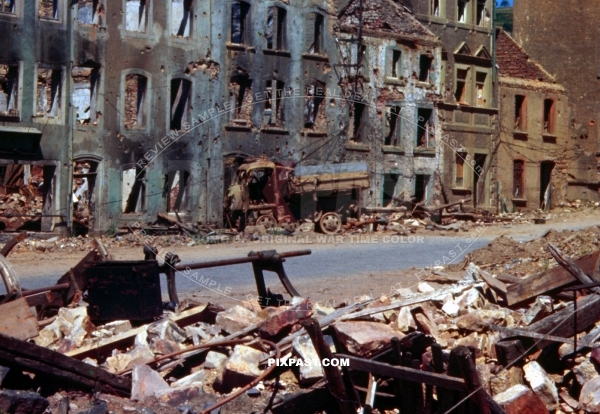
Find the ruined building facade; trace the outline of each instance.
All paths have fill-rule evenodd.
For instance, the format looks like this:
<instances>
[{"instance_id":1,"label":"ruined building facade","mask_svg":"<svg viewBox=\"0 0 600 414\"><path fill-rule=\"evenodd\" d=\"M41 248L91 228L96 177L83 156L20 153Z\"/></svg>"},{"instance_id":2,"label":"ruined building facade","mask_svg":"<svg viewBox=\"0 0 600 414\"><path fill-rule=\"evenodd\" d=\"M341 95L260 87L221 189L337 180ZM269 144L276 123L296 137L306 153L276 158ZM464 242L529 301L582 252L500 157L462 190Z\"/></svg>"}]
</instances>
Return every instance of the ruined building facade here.
<instances>
[{"instance_id":1,"label":"ruined building facade","mask_svg":"<svg viewBox=\"0 0 600 414\"><path fill-rule=\"evenodd\" d=\"M567 198L572 200L577 198L598 201L598 181L597 175L600 114L598 97L600 93L600 33L597 22L600 18L600 11L597 2L592 0L576 1L548 2L540 0L515 1L513 36L529 55L538 62L555 77L557 82L565 87L570 103L568 115L572 129L568 140L575 155L569 158Z\"/></svg>"},{"instance_id":2,"label":"ruined building facade","mask_svg":"<svg viewBox=\"0 0 600 414\"><path fill-rule=\"evenodd\" d=\"M342 82L350 91L356 88L359 99L350 100L344 103L348 108L348 140L345 146L347 160L366 160L370 167L371 187L363 199L366 205L376 207L389 205L414 195L417 201L429 204L440 200L440 184L443 156L439 111L436 105L441 99L440 81L442 52L439 40L406 10L390 0L363 0L362 16L359 9L359 0L355 0L348 3L340 12L338 21L344 66L340 67Z\"/></svg>"},{"instance_id":3,"label":"ruined building facade","mask_svg":"<svg viewBox=\"0 0 600 414\"><path fill-rule=\"evenodd\" d=\"M500 123L500 142L497 153L498 176L500 201L504 211L512 211L522 209L550 209L567 198L569 160L577 156L571 143L570 112L569 101L564 87L556 83L555 79L525 53L523 49L503 29L497 29L497 62L499 69Z\"/></svg>"},{"instance_id":4,"label":"ruined building facade","mask_svg":"<svg viewBox=\"0 0 600 414\"><path fill-rule=\"evenodd\" d=\"M444 160L442 195L446 203L468 198L472 199L471 205L482 209L497 208L496 183L494 179L496 168L493 155L498 143L498 109L496 72L494 64L493 0L407 0L406 5L412 9L416 18L441 39L443 47L441 76L442 100L438 106L440 111Z\"/></svg>"}]
</instances>

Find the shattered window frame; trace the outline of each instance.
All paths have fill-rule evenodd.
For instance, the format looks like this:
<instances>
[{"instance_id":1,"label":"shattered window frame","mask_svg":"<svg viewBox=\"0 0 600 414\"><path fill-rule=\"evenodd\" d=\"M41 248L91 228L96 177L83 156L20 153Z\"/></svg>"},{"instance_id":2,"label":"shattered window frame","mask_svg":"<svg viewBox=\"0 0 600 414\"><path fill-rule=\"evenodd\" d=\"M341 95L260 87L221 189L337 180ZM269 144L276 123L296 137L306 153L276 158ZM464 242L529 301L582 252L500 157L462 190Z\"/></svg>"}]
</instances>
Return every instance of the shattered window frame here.
<instances>
[{"instance_id":1,"label":"shattered window frame","mask_svg":"<svg viewBox=\"0 0 600 414\"><path fill-rule=\"evenodd\" d=\"M323 115L326 123L326 108L325 104L326 92L326 83L316 79L313 80L306 88L305 92L304 123L304 128L315 130L323 130L326 128L318 128L323 126L319 122L319 115Z\"/></svg>"},{"instance_id":2,"label":"shattered window frame","mask_svg":"<svg viewBox=\"0 0 600 414\"><path fill-rule=\"evenodd\" d=\"M476 20L477 18L476 24L481 27L489 27L491 21L491 17L489 4L489 0L476 0Z\"/></svg>"},{"instance_id":3,"label":"shattered window frame","mask_svg":"<svg viewBox=\"0 0 600 414\"><path fill-rule=\"evenodd\" d=\"M439 17L441 17L441 8L442 0L430 0L430 16Z\"/></svg>"},{"instance_id":4,"label":"shattered window frame","mask_svg":"<svg viewBox=\"0 0 600 414\"><path fill-rule=\"evenodd\" d=\"M193 36L193 0L171 0L170 4L171 6L171 36L180 39L191 39ZM182 3L183 9L183 14L178 25L175 20L175 4Z\"/></svg>"},{"instance_id":5,"label":"shattered window frame","mask_svg":"<svg viewBox=\"0 0 600 414\"><path fill-rule=\"evenodd\" d=\"M403 66L402 64L403 50L398 47L390 47L387 49L386 78L396 79L400 79L402 76L402 70Z\"/></svg>"},{"instance_id":6,"label":"shattered window frame","mask_svg":"<svg viewBox=\"0 0 600 414\"><path fill-rule=\"evenodd\" d=\"M287 9L280 6L270 6L268 9L267 19L265 23L265 36L266 42L265 49L270 50L287 51Z\"/></svg>"},{"instance_id":7,"label":"shattered window frame","mask_svg":"<svg viewBox=\"0 0 600 414\"><path fill-rule=\"evenodd\" d=\"M63 117L65 103L64 99L65 85L65 67L57 67L41 64L36 65L35 78L34 118L61 121ZM39 89L40 73L42 71L50 71L50 96L52 103L47 111L47 101L44 102L42 106L40 106L41 93ZM45 92L46 100L48 97L47 91Z\"/></svg>"},{"instance_id":8,"label":"shattered window frame","mask_svg":"<svg viewBox=\"0 0 600 414\"><path fill-rule=\"evenodd\" d=\"M427 83L432 81L433 77L430 72L433 66L433 56L429 53L423 53L419 55L419 74L418 78L419 82L423 82Z\"/></svg>"},{"instance_id":9,"label":"shattered window frame","mask_svg":"<svg viewBox=\"0 0 600 414\"><path fill-rule=\"evenodd\" d=\"M514 130L520 132L527 132L528 123L527 103L527 95L515 94L514 99Z\"/></svg>"},{"instance_id":10,"label":"shattered window frame","mask_svg":"<svg viewBox=\"0 0 600 414\"><path fill-rule=\"evenodd\" d=\"M469 12L469 0L457 0L456 7L457 12L456 19L457 22L465 24L469 24L470 13Z\"/></svg>"},{"instance_id":11,"label":"shattered window frame","mask_svg":"<svg viewBox=\"0 0 600 414\"><path fill-rule=\"evenodd\" d=\"M135 165L127 165L132 168L123 168L121 175L121 212L124 214L142 214L146 212L147 194L147 184L146 165L144 162L141 167L137 162ZM132 188L125 188L128 186Z\"/></svg>"},{"instance_id":12,"label":"shattered window frame","mask_svg":"<svg viewBox=\"0 0 600 414\"><path fill-rule=\"evenodd\" d=\"M355 101L351 101L349 106L350 114L350 125L352 128L349 134L351 142L357 143L361 143L363 140L363 133L365 128L367 113L368 115L368 109L367 105L363 102Z\"/></svg>"},{"instance_id":13,"label":"shattered window frame","mask_svg":"<svg viewBox=\"0 0 600 414\"><path fill-rule=\"evenodd\" d=\"M166 210L168 214L179 213L186 214L189 206L191 185L190 184L191 175L190 172L184 169L179 169L175 170L170 170L165 173L165 180L163 188L163 198L165 198L166 206ZM177 191L177 196L173 200L173 192L175 187L179 187Z\"/></svg>"},{"instance_id":14,"label":"shattered window frame","mask_svg":"<svg viewBox=\"0 0 600 414\"><path fill-rule=\"evenodd\" d=\"M432 176L429 174L415 174L414 187L414 193L416 197L415 203L424 202L426 204L430 201L431 193L431 188L430 188L432 181ZM422 192L422 197L418 197L420 192Z\"/></svg>"},{"instance_id":15,"label":"shattered window frame","mask_svg":"<svg viewBox=\"0 0 600 414\"><path fill-rule=\"evenodd\" d=\"M525 161L517 159L513 161L513 190L512 194L514 199L525 199Z\"/></svg>"},{"instance_id":16,"label":"shattered window frame","mask_svg":"<svg viewBox=\"0 0 600 414\"><path fill-rule=\"evenodd\" d=\"M89 26L96 25L94 26L104 27L105 23L104 15L105 9L104 5L103 0L78 0L77 5L77 21L79 25L85 26ZM91 19L87 19L90 15L87 10L91 10ZM87 7L90 5L91 3L91 7Z\"/></svg>"},{"instance_id":17,"label":"shattered window frame","mask_svg":"<svg viewBox=\"0 0 600 414\"><path fill-rule=\"evenodd\" d=\"M544 98L543 119L543 131L544 135L554 135L556 132L556 100L551 98Z\"/></svg>"},{"instance_id":18,"label":"shattered window frame","mask_svg":"<svg viewBox=\"0 0 600 414\"><path fill-rule=\"evenodd\" d=\"M491 101L491 74L490 70L484 70L480 68L476 68L475 73L475 86L476 98L475 102L477 107L489 108Z\"/></svg>"},{"instance_id":19,"label":"shattered window frame","mask_svg":"<svg viewBox=\"0 0 600 414\"><path fill-rule=\"evenodd\" d=\"M147 72L138 70L130 70L122 72L122 86L121 111L120 111L122 119L121 124L125 130L148 130L150 122L151 78ZM133 76L136 76L138 80L136 95L135 112L136 110L136 119L135 123L129 122L126 115L128 98L127 87L128 78ZM139 91L143 85L143 94L141 98L139 96ZM139 82L140 78L144 80L141 86Z\"/></svg>"},{"instance_id":20,"label":"shattered window frame","mask_svg":"<svg viewBox=\"0 0 600 414\"><path fill-rule=\"evenodd\" d=\"M0 78L0 93L6 92L5 97L6 109L4 110L0 106L0 122L21 122L22 88L22 62L15 64L0 62L0 73L6 70L6 78ZM7 67L4 69L1 67Z\"/></svg>"},{"instance_id":21,"label":"shattered window frame","mask_svg":"<svg viewBox=\"0 0 600 414\"><path fill-rule=\"evenodd\" d=\"M454 94L457 104L470 105L470 94L471 90L470 83L470 78L471 68L470 66L455 64L455 92ZM464 77L458 77L463 74L464 72Z\"/></svg>"},{"instance_id":22,"label":"shattered window frame","mask_svg":"<svg viewBox=\"0 0 600 414\"><path fill-rule=\"evenodd\" d=\"M93 229L94 224L95 202L95 189L98 179L98 171L100 164L100 159L82 157L74 160L73 167L73 188L72 192L73 214L74 227L78 225L82 228L87 227L88 231ZM88 219L87 224L79 221ZM78 212L83 217L77 218ZM89 215L85 216L86 209ZM82 207L78 205L83 201Z\"/></svg>"},{"instance_id":23,"label":"shattered window frame","mask_svg":"<svg viewBox=\"0 0 600 414\"><path fill-rule=\"evenodd\" d=\"M384 208L394 204L395 202L394 198L398 196L400 192L399 190L399 186L401 183L402 178L402 174L398 171L388 171L383 174L381 197L381 204ZM392 186L394 188L390 191L389 191Z\"/></svg>"},{"instance_id":24,"label":"shattered window frame","mask_svg":"<svg viewBox=\"0 0 600 414\"><path fill-rule=\"evenodd\" d=\"M62 12L61 8L64 7L64 0L36 0L36 4L38 13L38 18L43 20L55 22L61 22L62 16ZM42 14L45 8L41 6L45 3L51 3L46 6L52 7L51 15Z\"/></svg>"},{"instance_id":25,"label":"shattered window frame","mask_svg":"<svg viewBox=\"0 0 600 414\"><path fill-rule=\"evenodd\" d=\"M325 26L325 18L323 14L316 12L313 13L313 27L312 44L310 45L308 53L311 54L324 54L324 48Z\"/></svg>"},{"instance_id":26,"label":"shattered window frame","mask_svg":"<svg viewBox=\"0 0 600 414\"><path fill-rule=\"evenodd\" d=\"M383 145L385 146L402 147L402 106L398 104L389 104L385 106L384 125L384 140Z\"/></svg>"},{"instance_id":27,"label":"shattered window frame","mask_svg":"<svg viewBox=\"0 0 600 414\"><path fill-rule=\"evenodd\" d=\"M170 130L180 131L183 129L183 125L189 121L191 117L190 111L191 109L191 100L193 93L193 84L192 80L182 77L173 77L170 82L170 115L169 120Z\"/></svg>"},{"instance_id":28,"label":"shattered window frame","mask_svg":"<svg viewBox=\"0 0 600 414\"><path fill-rule=\"evenodd\" d=\"M0 2L0 14L7 15L16 15L17 13L17 0L3 0L1 1Z\"/></svg>"},{"instance_id":29,"label":"shattered window frame","mask_svg":"<svg viewBox=\"0 0 600 414\"><path fill-rule=\"evenodd\" d=\"M245 45L251 43L251 33L252 27L251 16L252 8L250 3L245 1L240 0L232 2L231 7L230 41L233 44ZM234 29L239 26L239 30Z\"/></svg>"},{"instance_id":30,"label":"shattered window frame","mask_svg":"<svg viewBox=\"0 0 600 414\"><path fill-rule=\"evenodd\" d=\"M123 27L128 36L136 34L144 35L150 32L150 25L152 0L123 0L123 6L125 11L123 14ZM132 3L132 8L131 13L135 13L135 3L139 3L137 14L138 17L136 26L129 24L128 13L128 3Z\"/></svg>"},{"instance_id":31,"label":"shattered window frame","mask_svg":"<svg viewBox=\"0 0 600 414\"><path fill-rule=\"evenodd\" d=\"M454 173L454 188L466 188L466 186L464 170L467 154L466 152L457 151L455 154Z\"/></svg>"},{"instance_id":32,"label":"shattered window frame","mask_svg":"<svg viewBox=\"0 0 600 414\"><path fill-rule=\"evenodd\" d=\"M265 128L278 128L284 126L284 103L283 99L285 95L285 85L283 81L274 79L268 79L265 81L264 96L263 120L262 125ZM275 94L273 94L273 85L275 85Z\"/></svg>"},{"instance_id":33,"label":"shattered window frame","mask_svg":"<svg viewBox=\"0 0 600 414\"><path fill-rule=\"evenodd\" d=\"M434 119L435 113L433 107L417 107L416 116L417 116L416 129L416 139L415 146L419 148L431 149L435 148L435 128ZM428 116L424 115L428 114Z\"/></svg>"},{"instance_id":34,"label":"shattered window frame","mask_svg":"<svg viewBox=\"0 0 600 414\"><path fill-rule=\"evenodd\" d=\"M75 121L77 125L97 125L98 117L102 115L98 110L98 90L100 85L101 75L101 67L98 65L91 65L81 64L83 65L73 66L71 70L71 80L72 84L71 97L71 104L75 110ZM79 108L76 104L77 99L74 99L75 91L79 89L87 89L75 87L78 83L73 80L77 70L81 71L88 70L90 71L89 93L89 106L83 109L82 113L89 113L89 117L85 118L79 116Z\"/></svg>"},{"instance_id":35,"label":"shattered window frame","mask_svg":"<svg viewBox=\"0 0 600 414\"><path fill-rule=\"evenodd\" d=\"M248 73L238 67L232 74L230 78L229 89L230 108L228 121L230 125L247 126L252 124L252 120L253 110L255 106L247 100L252 99L253 78L252 80Z\"/></svg>"}]
</instances>

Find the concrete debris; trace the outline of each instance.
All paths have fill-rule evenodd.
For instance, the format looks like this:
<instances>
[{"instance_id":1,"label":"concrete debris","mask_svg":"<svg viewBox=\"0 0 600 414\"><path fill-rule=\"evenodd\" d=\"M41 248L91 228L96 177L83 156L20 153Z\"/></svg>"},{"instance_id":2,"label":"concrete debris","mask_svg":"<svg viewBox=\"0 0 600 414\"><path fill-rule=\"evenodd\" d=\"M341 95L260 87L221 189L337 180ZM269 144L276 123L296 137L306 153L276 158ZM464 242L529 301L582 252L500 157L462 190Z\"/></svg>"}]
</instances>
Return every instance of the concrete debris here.
<instances>
[{"instance_id":1,"label":"concrete debris","mask_svg":"<svg viewBox=\"0 0 600 414\"><path fill-rule=\"evenodd\" d=\"M278 308L277 312L259 324L258 328L260 336L266 338L274 337L287 328L291 328L292 326L309 317L313 314L312 303L307 299L299 304L288 308L284 307Z\"/></svg>"},{"instance_id":2,"label":"concrete debris","mask_svg":"<svg viewBox=\"0 0 600 414\"><path fill-rule=\"evenodd\" d=\"M520 384L514 386L503 392L495 396L494 399L506 412L506 414L521 414L525 413L530 414L547 414L548 410L540 398L529 388Z\"/></svg>"},{"instance_id":3,"label":"concrete debris","mask_svg":"<svg viewBox=\"0 0 600 414\"><path fill-rule=\"evenodd\" d=\"M524 365L523 369L526 381L528 382L533 390L543 402L547 410L551 412L555 410L558 406L558 392L555 384L551 377L546 372L535 360Z\"/></svg>"},{"instance_id":4,"label":"concrete debris","mask_svg":"<svg viewBox=\"0 0 600 414\"><path fill-rule=\"evenodd\" d=\"M210 369L215 369L220 371L225 363L229 357L219 352L213 351L209 351L207 355L204 363L204 367Z\"/></svg>"},{"instance_id":5,"label":"concrete debris","mask_svg":"<svg viewBox=\"0 0 600 414\"><path fill-rule=\"evenodd\" d=\"M219 313L216 318L216 323L226 332L230 334L241 330L253 324L261 321L261 319L253 312L239 305L237 305L227 310Z\"/></svg>"},{"instance_id":6,"label":"concrete debris","mask_svg":"<svg viewBox=\"0 0 600 414\"><path fill-rule=\"evenodd\" d=\"M237 387L241 387L247 384L260 375L262 371L258 368L262 352L250 347L242 345L236 345L232 354L226 362L224 368L222 382L223 386L229 389Z\"/></svg>"},{"instance_id":7,"label":"concrete debris","mask_svg":"<svg viewBox=\"0 0 600 414\"><path fill-rule=\"evenodd\" d=\"M133 368L132 375L132 384L131 399L134 400L142 401L149 397L157 397L171 389L166 381L161 377L159 373L153 370L146 365L137 365Z\"/></svg>"},{"instance_id":8,"label":"concrete debris","mask_svg":"<svg viewBox=\"0 0 600 414\"><path fill-rule=\"evenodd\" d=\"M591 380L585 383L581 390L579 401L580 409L581 409L588 413L600 413L600 377L597 376Z\"/></svg>"},{"instance_id":9,"label":"concrete debris","mask_svg":"<svg viewBox=\"0 0 600 414\"><path fill-rule=\"evenodd\" d=\"M147 327L148 337L150 339L157 337L162 340L166 340L171 341L177 343L181 343L185 341L187 337L186 332L177 326L173 321L168 319L160 321L151 324Z\"/></svg>"},{"instance_id":10,"label":"concrete debris","mask_svg":"<svg viewBox=\"0 0 600 414\"><path fill-rule=\"evenodd\" d=\"M177 388L187 387L193 385L197 386L201 386L204 381L207 373L203 370L199 370L172 383L170 387Z\"/></svg>"},{"instance_id":11,"label":"concrete debris","mask_svg":"<svg viewBox=\"0 0 600 414\"><path fill-rule=\"evenodd\" d=\"M343 346L350 353L358 356L367 357L389 346L392 338L402 338L404 335L394 330L387 325L373 322L362 322L340 322L335 325L338 338Z\"/></svg>"},{"instance_id":12,"label":"concrete debris","mask_svg":"<svg viewBox=\"0 0 600 414\"><path fill-rule=\"evenodd\" d=\"M316 361L319 357L308 335L302 335L295 338L292 343L293 349L297 356L307 361ZM299 367L299 380L302 385L309 385L324 377L323 368L315 364L303 365ZM335 352L335 348L332 337L328 335L324 335L324 340L333 352Z\"/></svg>"}]
</instances>

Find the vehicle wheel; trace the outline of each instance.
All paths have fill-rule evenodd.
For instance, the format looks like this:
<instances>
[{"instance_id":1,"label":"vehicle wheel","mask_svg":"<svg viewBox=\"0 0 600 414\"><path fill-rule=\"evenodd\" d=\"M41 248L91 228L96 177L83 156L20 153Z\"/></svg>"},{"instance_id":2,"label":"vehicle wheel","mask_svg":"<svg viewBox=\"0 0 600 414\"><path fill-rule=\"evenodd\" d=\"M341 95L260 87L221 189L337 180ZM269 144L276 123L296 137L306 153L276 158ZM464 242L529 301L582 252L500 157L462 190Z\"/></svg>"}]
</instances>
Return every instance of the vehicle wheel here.
<instances>
[{"instance_id":1,"label":"vehicle wheel","mask_svg":"<svg viewBox=\"0 0 600 414\"><path fill-rule=\"evenodd\" d=\"M262 215L258 219L257 218L256 225L263 225L266 229L273 228L277 226L277 223L274 217L270 215Z\"/></svg>"},{"instance_id":2,"label":"vehicle wheel","mask_svg":"<svg viewBox=\"0 0 600 414\"><path fill-rule=\"evenodd\" d=\"M298 227L298 223L295 219L290 216L285 216L279 220L279 226L284 229L290 232L294 232Z\"/></svg>"},{"instance_id":3,"label":"vehicle wheel","mask_svg":"<svg viewBox=\"0 0 600 414\"><path fill-rule=\"evenodd\" d=\"M342 222L341 218L338 214L331 212L322 215L319 221L320 227L324 234L335 234L340 232L342 227Z\"/></svg>"}]
</instances>

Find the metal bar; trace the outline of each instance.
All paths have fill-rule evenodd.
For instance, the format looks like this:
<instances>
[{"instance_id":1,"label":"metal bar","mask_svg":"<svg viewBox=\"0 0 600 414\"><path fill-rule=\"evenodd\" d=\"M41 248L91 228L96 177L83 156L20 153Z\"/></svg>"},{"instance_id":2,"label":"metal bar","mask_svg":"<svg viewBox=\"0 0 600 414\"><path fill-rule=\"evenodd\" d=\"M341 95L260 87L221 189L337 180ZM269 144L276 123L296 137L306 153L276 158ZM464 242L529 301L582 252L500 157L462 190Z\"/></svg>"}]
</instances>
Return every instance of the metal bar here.
<instances>
[{"instance_id":1,"label":"metal bar","mask_svg":"<svg viewBox=\"0 0 600 414\"><path fill-rule=\"evenodd\" d=\"M61 283L63 284L58 284L53 286L35 289L27 290L22 291L22 297L26 297L35 295L40 293L52 291L65 290L69 289L71 285L68 283Z\"/></svg>"},{"instance_id":2,"label":"metal bar","mask_svg":"<svg viewBox=\"0 0 600 414\"><path fill-rule=\"evenodd\" d=\"M239 258L218 260L199 263L194 263L175 266L176 271L180 271L200 269L240 264L251 263L256 261L263 260L262 256L257 255L255 256L243 257ZM286 258L297 257L311 254L311 250L301 250L299 251L294 251L281 253L277 254L284 259Z\"/></svg>"}]
</instances>

